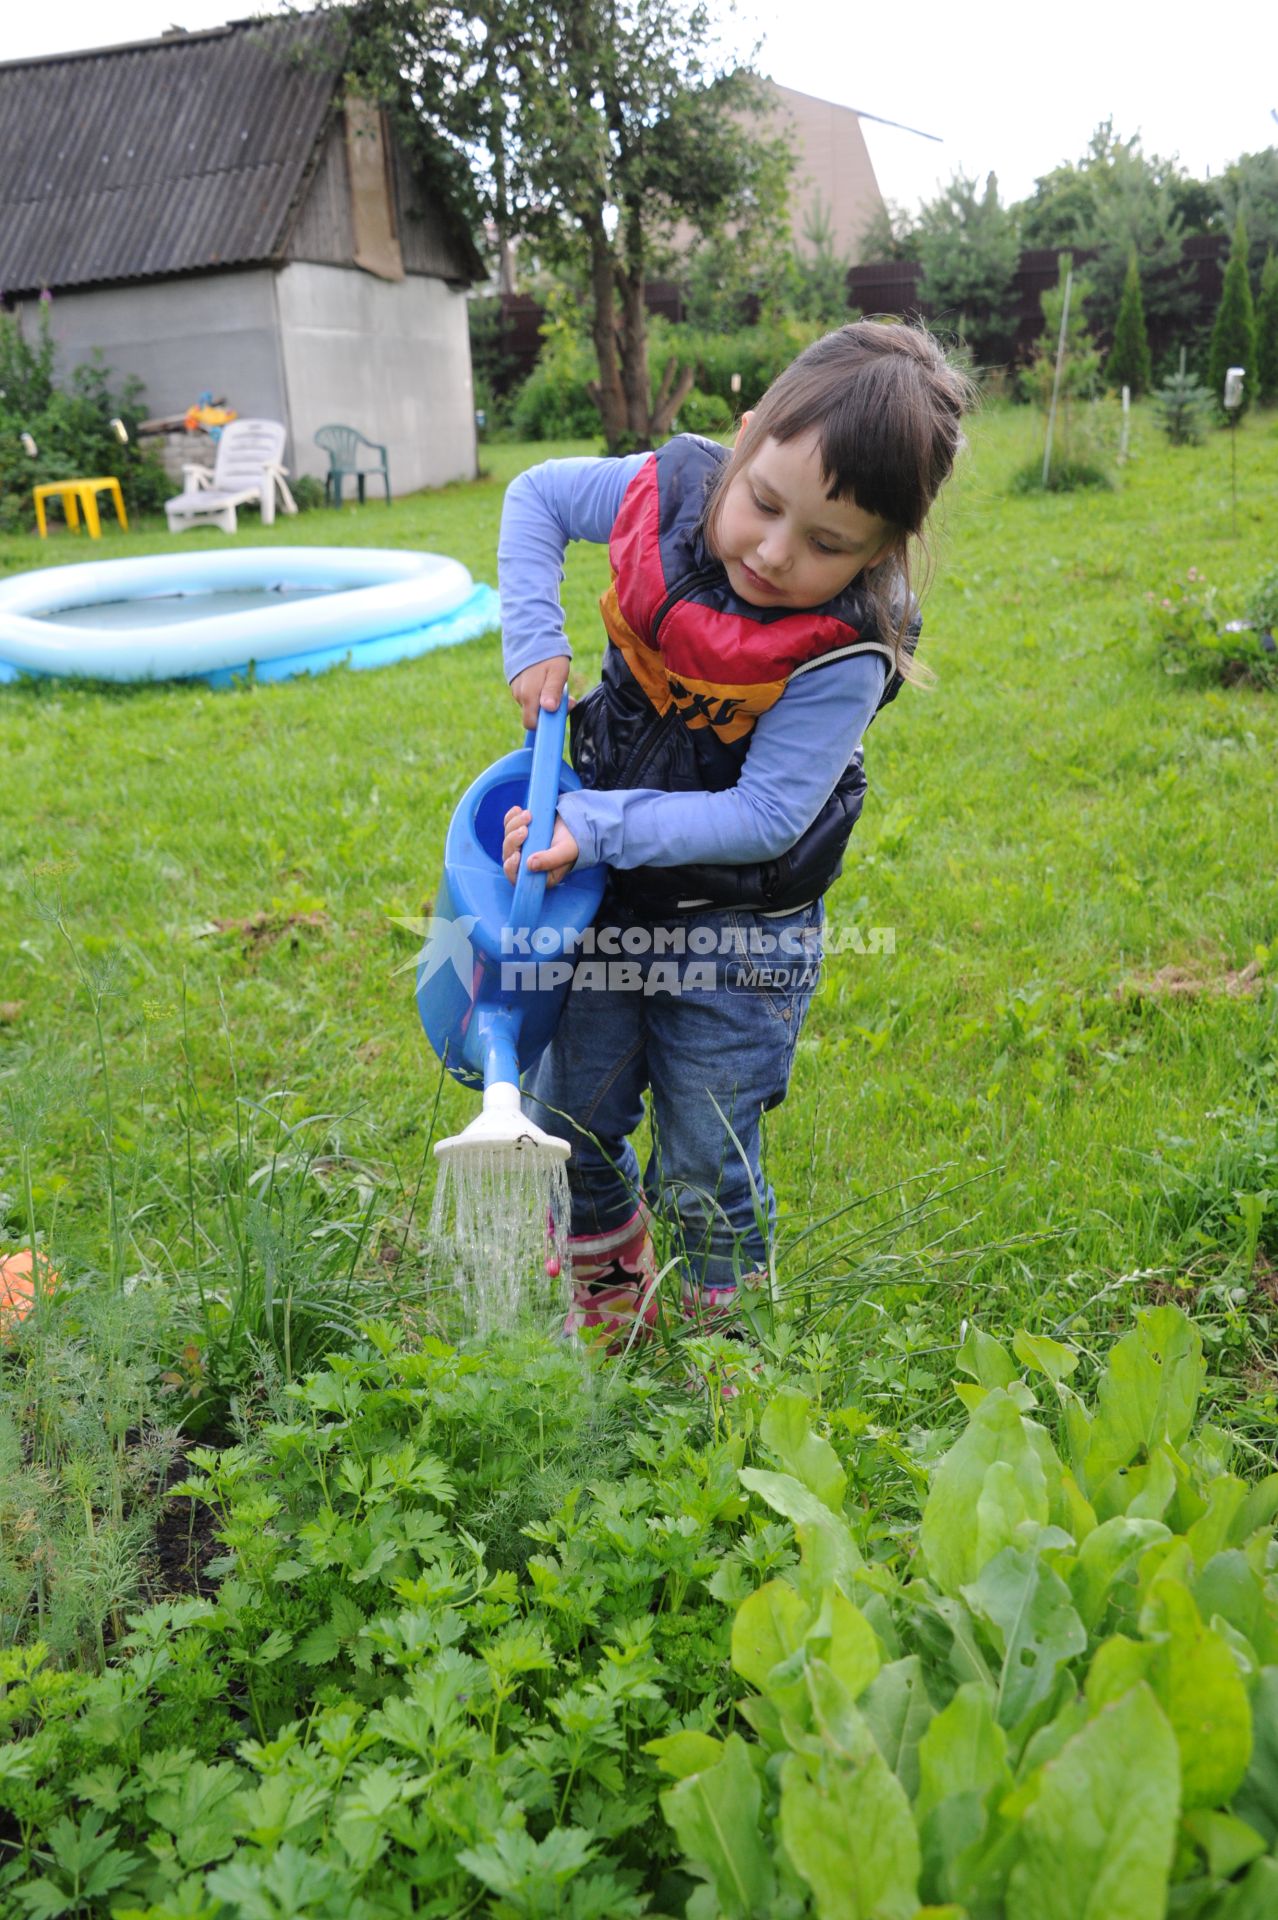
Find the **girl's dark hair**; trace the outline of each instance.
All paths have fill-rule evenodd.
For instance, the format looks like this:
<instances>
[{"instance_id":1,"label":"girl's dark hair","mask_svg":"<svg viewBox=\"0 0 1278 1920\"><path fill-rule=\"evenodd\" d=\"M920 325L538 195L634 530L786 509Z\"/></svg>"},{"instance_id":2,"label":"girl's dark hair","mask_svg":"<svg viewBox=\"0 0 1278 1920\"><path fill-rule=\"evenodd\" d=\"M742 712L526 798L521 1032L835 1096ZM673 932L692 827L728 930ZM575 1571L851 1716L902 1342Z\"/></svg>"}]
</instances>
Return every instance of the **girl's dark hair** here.
<instances>
[{"instance_id":1,"label":"girl's dark hair","mask_svg":"<svg viewBox=\"0 0 1278 1920\"><path fill-rule=\"evenodd\" d=\"M711 492L704 522L712 548L722 499L733 478L769 438L783 443L816 431L830 499L846 499L887 522L893 533L889 551L864 577L881 634L892 639L898 672L912 678L905 636L912 617L911 547L922 548L926 572L929 559L923 537L929 511L964 442L960 420L975 396L972 384L924 327L862 320L839 328L811 345L772 383L748 419Z\"/></svg>"}]
</instances>

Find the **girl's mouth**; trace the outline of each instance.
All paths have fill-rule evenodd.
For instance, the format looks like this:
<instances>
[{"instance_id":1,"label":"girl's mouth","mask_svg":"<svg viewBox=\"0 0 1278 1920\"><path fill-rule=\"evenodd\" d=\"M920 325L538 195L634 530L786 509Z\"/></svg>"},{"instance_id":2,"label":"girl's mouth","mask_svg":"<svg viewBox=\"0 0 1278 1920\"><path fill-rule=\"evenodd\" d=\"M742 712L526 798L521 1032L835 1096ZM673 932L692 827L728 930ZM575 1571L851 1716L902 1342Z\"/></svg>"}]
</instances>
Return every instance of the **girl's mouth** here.
<instances>
[{"instance_id":1,"label":"girl's mouth","mask_svg":"<svg viewBox=\"0 0 1278 1920\"><path fill-rule=\"evenodd\" d=\"M782 588L765 580L755 573L744 561L738 562L747 582L751 589L764 594L776 596L783 592Z\"/></svg>"}]
</instances>

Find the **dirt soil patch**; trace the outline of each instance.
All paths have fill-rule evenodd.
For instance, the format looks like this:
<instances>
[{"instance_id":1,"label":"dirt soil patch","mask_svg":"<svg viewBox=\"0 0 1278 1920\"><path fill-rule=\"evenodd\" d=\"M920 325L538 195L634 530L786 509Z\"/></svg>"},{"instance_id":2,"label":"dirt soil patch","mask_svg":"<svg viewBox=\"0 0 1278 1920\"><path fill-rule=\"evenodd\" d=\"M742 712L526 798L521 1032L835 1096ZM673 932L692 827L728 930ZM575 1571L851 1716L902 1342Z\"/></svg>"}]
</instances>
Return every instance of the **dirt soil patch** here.
<instances>
[{"instance_id":1,"label":"dirt soil patch","mask_svg":"<svg viewBox=\"0 0 1278 1920\"><path fill-rule=\"evenodd\" d=\"M1146 999L1240 998L1253 997L1261 991L1263 980L1259 962L1253 961L1241 969L1222 968L1214 971L1169 964L1150 975L1134 975L1120 983L1113 991L1117 1000Z\"/></svg>"}]
</instances>

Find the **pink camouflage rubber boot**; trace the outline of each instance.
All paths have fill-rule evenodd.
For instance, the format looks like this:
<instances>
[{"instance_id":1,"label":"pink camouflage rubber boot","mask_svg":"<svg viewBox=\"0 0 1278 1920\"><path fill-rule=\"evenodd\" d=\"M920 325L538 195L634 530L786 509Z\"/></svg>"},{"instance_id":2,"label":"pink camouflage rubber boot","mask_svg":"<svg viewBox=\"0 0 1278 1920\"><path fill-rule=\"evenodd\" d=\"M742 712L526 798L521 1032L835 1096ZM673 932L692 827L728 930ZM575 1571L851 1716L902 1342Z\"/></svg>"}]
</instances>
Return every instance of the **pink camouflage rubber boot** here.
<instances>
[{"instance_id":1,"label":"pink camouflage rubber boot","mask_svg":"<svg viewBox=\"0 0 1278 1920\"><path fill-rule=\"evenodd\" d=\"M619 1350L640 1321L645 1330L652 1330L658 1322L657 1280L658 1271L648 1227L647 1209L641 1205L626 1221L602 1234L573 1236L569 1240L572 1306L564 1326L567 1334L578 1334L595 1329L617 1336L608 1351Z\"/></svg>"}]
</instances>

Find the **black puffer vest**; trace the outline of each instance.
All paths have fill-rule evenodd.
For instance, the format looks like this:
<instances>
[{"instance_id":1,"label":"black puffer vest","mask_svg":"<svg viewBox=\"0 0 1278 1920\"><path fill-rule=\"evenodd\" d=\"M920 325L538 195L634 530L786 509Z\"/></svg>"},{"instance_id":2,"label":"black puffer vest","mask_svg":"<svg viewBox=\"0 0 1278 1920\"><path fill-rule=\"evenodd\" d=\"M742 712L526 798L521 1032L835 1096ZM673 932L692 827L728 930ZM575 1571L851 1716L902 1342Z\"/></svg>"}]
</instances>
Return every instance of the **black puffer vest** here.
<instances>
[{"instance_id":1,"label":"black puffer vest","mask_svg":"<svg viewBox=\"0 0 1278 1920\"><path fill-rule=\"evenodd\" d=\"M586 788L652 788L672 792L720 792L738 783L756 718L779 700L791 678L852 654L872 651L887 658L890 671L879 706L895 698L903 681L892 665L892 647L878 635L868 596L856 581L835 600L810 610L756 608L735 596L723 567L706 548L702 525L708 492L727 454L712 442L680 435L646 462L628 488L610 538L613 583L600 603L608 633L601 684L575 706L571 718L571 755ZM783 913L820 898L840 872L843 852L864 800L866 782L859 748L820 811L789 852L765 862L614 869L613 886L630 907L656 915L708 905ZM906 640L912 652L920 628L916 610Z\"/></svg>"}]
</instances>

